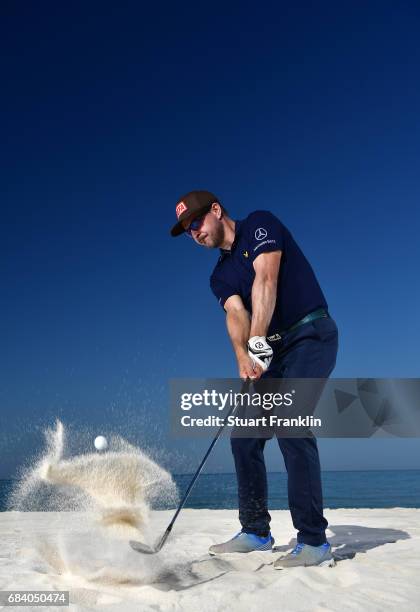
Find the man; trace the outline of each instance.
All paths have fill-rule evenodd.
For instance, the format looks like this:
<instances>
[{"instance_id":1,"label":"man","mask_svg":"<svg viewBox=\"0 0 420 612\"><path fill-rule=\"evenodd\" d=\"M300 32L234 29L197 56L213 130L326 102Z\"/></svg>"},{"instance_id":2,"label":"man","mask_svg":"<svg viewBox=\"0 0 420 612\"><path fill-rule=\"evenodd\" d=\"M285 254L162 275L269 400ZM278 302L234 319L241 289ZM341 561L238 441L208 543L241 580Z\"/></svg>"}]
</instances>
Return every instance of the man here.
<instances>
[{"instance_id":1,"label":"man","mask_svg":"<svg viewBox=\"0 0 420 612\"><path fill-rule=\"evenodd\" d=\"M215 195L206 191L192 191L181 198L176 205L177 222L170 232L173 237L186 232L197 244L210 248L219 248L221 253L210 280L211 289L226 312L227 329L236 355L240 378L257 380L261 377L327 379L335 366L338 344L338 334L335 322L328 314L328 305L310 265L288 230L277 217L267 211L254 211L243 221L234 221ZM334 564L330 545L326 539L325 531L328 524L324 517L319 458L316 439L312 437L292 438L277 437L288 475L288 500L294 526L297 530L297 544L291 553L276 560L273 566L277 569L295 566ZM270 532L270 516L267 506L267 482L263 451L266 440L262 438L232 438L231 442L238 483L240 532L229 541L210 547L210 554L271 550L274 542Z\"/></svg>"}]
</instances>

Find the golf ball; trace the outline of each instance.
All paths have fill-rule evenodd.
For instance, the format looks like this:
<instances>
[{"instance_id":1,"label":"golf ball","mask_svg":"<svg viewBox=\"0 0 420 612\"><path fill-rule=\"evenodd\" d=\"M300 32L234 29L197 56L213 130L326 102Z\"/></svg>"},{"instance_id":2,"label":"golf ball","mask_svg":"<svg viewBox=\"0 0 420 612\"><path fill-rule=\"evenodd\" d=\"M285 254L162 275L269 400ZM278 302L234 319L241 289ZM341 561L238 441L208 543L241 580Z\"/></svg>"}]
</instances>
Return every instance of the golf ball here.
<instances>
[{"instance_id":1,"label":"golf ball","mask_svg":"<svg viewBox=\"0 0 420 612\"><path fill-rule=\"evenodd\" d=\"M97 436L94 441L94 445L96 449L101 451L106 449L108 445L107 439L103 436Z\"/></svg>"}]
</instances>

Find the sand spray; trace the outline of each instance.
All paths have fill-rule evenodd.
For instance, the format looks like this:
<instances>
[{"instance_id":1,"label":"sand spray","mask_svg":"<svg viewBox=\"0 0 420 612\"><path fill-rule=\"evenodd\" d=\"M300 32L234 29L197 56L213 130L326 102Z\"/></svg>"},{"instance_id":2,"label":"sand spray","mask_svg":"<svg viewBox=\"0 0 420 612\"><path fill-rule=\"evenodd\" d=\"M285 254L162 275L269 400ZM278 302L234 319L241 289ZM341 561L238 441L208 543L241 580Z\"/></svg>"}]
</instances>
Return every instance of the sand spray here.
<instances>
[{"instance_id":1,"label":"sand spray","mask_svg":"<svg viewBox=\"0 0 420 612\"><path fill-rule=\"evenodd\" d=\"M139 539L152 544L159 533L150 520L150 512L156 504L177 505L178 491L171 475L141 450L120 436L109 436L108 450L104 452L90 452L73 455L66 452L66 431L62 422L57 419L55 426L45 431L46 447L33 465L26 469L9 502L9 506L15 510L34 512L42 511L40 515L44 524L46 515L51 517L42 533L25 533L29 547L33 547L32 560L44 571L62 578L79 577L82 582L100 581L109 584L143 584L156 581L166 565L158 556L152 560L130 550L128 539Z\"/></svg>"}]
</instances>

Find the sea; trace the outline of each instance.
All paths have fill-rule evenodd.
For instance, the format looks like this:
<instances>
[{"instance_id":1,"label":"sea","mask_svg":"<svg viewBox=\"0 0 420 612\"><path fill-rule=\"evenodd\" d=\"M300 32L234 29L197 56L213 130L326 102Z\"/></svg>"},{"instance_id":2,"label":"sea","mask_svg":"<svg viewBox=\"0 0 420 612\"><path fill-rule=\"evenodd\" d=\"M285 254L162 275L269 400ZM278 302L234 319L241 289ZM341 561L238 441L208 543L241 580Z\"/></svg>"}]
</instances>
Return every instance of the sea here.
<instances>
[{"instance_id":1,"label":"sea","mask_svg":"<svg viewBox=\"0 0 420 612\"><path fill-rule=\"evenodd\" d=\"M395 507L420 508L420 470L372 470L368 471L322 471L324 508L390 508ZM200 475L184 507L200 509L237 509L237 496L236 475L232 473L205 473ZM269 510L288 509L287 494L287 474L283 472L268 473L269 497ZM0 511L9 510L7 501L11 491L17 482L9 479L0 479ZM173 475L181 497L191 481L192 474ZM163 509L167 506L157 504L156 509Z\"/></svg>"}]
</instances>

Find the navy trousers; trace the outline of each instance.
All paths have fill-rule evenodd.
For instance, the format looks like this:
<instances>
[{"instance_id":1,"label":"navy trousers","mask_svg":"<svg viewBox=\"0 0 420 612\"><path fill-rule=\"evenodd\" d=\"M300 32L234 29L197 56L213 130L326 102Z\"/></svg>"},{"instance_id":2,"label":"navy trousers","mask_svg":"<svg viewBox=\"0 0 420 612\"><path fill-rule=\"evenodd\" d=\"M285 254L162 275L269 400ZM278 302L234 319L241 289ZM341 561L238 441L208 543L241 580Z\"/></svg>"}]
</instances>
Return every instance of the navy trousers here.
<instances>
[{"instance_id":1,"label":"navy trousers","mask_svg":"<svg viewBox=\"0 0 420 612\"><path fill-rule=\"evenodd\" d=\"M288 501L294 527L297 531L297 541L315 546L323 544L326 540L325 531L328 523L323 514L323 505L320 464L317 443L315 437L306 438L276 438L283 456L288 478ZM270 368L263 374L264 377L287 378L328 378L335 366L338 347L338 331L334 320L330 317L319 319L301 326L292 332L283 335L281 341L273 343L274 355ZM263 536L267 535L270 529L270 515L268 511L268 500L266 468L263 453L266 439L231 437L231 444L236 470L238 486L239 518L243 531Z\"/></svg>"}]
</instances>

